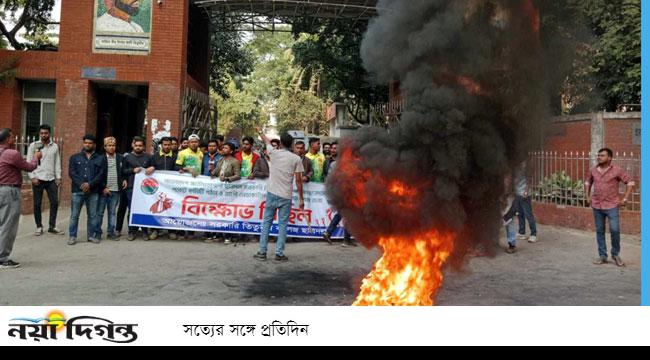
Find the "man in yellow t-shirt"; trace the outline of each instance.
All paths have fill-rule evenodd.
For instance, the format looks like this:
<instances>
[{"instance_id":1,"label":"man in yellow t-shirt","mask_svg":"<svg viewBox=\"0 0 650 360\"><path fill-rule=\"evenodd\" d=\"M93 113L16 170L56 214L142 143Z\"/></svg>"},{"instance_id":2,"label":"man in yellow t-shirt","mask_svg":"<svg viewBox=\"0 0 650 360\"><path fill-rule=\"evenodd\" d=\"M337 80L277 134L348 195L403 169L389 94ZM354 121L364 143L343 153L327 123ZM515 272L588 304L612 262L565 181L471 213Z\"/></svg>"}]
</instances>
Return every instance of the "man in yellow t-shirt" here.
<instances>
[{"instance_id":1,"label":"man in yellow t-shirt","mask_svg":"<svg viewBox=\"0 0 650 360\"><path fill-rule=\"evenodd\" d=\"M318 183L324 183L325 180L324 175L324 167L326 159L324 155L320 151L320 139L316 138L312 138L309 142L310 150L309 148L309 153L305 155L311 162L313 174L311 178L311 182Z\"/></svg>"},{"instance_id":2,"label":"man in yellow t-shirt","mask_svg":"<svg viewBox=\"0 0 650 360\"><path fill-rule=\"evenodd\" d=\"M186 149L179 152L176 164L178 166L181 173L191 173L195 178L201 174L203 159L203 153L199 149L200 139L198 135L191 135L188 140L189 140L189 147Z\"/></svg>"}]
</instances>

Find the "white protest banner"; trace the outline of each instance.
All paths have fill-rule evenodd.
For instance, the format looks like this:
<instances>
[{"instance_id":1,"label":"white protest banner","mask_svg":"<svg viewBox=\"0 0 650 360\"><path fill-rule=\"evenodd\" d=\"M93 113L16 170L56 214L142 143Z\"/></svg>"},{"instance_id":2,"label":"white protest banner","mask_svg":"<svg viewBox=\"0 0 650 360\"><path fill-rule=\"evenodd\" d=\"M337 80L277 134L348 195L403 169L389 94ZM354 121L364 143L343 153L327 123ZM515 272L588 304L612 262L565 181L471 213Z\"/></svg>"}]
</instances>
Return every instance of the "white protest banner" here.
<instances>
[{"instance_id":1,"label":"white protest banner","mask_svg":"<svg viewBox=\"0 0 650 360\"><path fill-rule=\"evenodd\" d=\"M130 226L175 230L247 234L260 234L266 205L266 180L243 180L232 183L224 183L218 180L203 176L195 178L177 173L159 171L150 176L140 173L135 178L131 208ZM294 198L288 226L288 237L309 238L320 238L336 213L330 206L326 197L324 184L309 183L304 185L305 211L298 209L298 193L294 190ZM333 234L332 238L343 238L343 230L340 226ZM277 216L270 233L274 237L278 234Z\"/></svg>"}]
</instances>

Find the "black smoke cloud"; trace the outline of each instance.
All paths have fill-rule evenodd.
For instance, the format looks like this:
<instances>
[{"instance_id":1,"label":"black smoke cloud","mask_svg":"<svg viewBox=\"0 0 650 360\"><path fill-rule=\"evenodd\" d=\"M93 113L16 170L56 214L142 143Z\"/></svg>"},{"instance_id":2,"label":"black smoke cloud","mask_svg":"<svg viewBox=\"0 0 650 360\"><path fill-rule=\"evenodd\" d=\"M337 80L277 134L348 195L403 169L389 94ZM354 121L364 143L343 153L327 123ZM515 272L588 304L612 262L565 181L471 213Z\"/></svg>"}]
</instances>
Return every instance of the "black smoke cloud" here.
<instances>
[{"instance_id":1,"label":"black smoke cloud","mask_svg":"<svg viewBox=\"0 0 650 360\"><path fill-rule=\"evenodd\" d=\"M398 125L390 129L363 128L353 137L344 139L340 153L348 153L333 175L328 178L328 194L334 206L340 211L353 235L368 247L374 246L381 236L403 235L407 241L428 230L452 231L458 235L452 260L455 265L461 265L466 252L481 243L493 250L501 227L500 199L504 192L504 178L536 146L544 120L548 114L546 110L545 69L532 2L527 0L480 1L464 0L378 0L379 16L371 22L362 46L362 56L366 67L381 84L399 80L401 91L407 99L407 108ZM417 190L417 197L389 191L394 180Z\"/></svg>"}]
</instances>

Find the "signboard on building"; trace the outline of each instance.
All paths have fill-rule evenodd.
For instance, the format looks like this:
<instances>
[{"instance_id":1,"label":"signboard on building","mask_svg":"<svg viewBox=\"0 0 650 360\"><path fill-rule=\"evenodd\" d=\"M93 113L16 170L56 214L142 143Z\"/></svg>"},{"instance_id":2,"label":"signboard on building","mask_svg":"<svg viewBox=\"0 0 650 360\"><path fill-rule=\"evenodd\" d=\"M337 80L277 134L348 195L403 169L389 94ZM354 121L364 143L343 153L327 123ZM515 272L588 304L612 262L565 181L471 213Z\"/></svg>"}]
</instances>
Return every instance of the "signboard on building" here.
<instances>
[{"instance_id":1,"label":"signboard on building","mask_svg":"<svg viewBox=\"0 0 650 360\"><path fill-rule=\"evenodd\" d=\"M104 53L142 55L148 55L150 51L152 19L152 0L95 0L94 24L93 47L93 52Z\"/></svg>"},{"instance_id":2,"label":"signboard on building","mask_svg":"<svg viewBox=\"0 0 650 360\"><path fill-rule=\"evenodd\" d=\"M88 79L98 79L111 80L115 80L117 74L115 68L97 67L82 67L81 78Z\"/></svg>"}]
</instances>

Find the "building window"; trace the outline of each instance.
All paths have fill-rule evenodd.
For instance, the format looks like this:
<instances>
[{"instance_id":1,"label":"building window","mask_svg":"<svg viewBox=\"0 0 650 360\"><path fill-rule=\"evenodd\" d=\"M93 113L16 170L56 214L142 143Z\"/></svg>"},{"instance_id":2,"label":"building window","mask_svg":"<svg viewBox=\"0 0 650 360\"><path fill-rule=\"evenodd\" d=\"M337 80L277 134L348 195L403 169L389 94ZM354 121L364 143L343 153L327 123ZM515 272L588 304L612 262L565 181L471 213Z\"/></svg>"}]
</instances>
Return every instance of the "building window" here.
<instances>
[{"instance_id":1,"label":"building window","mask_svg":"<svg viewBox=\"0 0 650 360\"><path fill-rule=\"evenodd\" d=\"M55 110L55 90L56 84L53 82L23 82L23 131L22 135L31 138L38 137L40 125L47 124L54 128Z\"/></svg>"}]
</instances>

